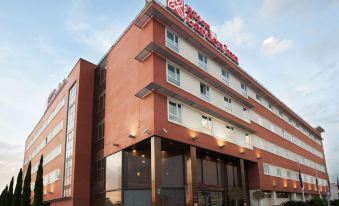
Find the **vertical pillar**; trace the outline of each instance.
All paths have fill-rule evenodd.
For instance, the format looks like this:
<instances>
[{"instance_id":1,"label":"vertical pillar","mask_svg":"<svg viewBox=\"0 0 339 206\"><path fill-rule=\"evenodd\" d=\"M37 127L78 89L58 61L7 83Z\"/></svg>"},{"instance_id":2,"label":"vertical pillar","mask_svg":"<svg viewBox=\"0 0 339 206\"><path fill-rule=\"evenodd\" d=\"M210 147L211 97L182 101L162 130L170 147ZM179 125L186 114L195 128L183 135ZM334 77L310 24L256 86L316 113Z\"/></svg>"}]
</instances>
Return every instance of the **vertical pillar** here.
<instances>
[{"instance_id":1,"label":"vertical pillar","mask_svg":"<svg viewBox=\"0 0 339 206\"><path fill-rule=\"evenodd\" d=\"M194 200L197 199L197 169L196 171L197 164L196 147L194 146L190 146L189 149L186 154L187 160L186 164L187 182L187 188L186 205L189 206L194 206Z\"/></svg>"},{"instance_id":2,"label":"vertical pillar","mask_svg":"<svg viewBox=\"0 0 339 206\"><path fill-rule=\"evenodd\" d=\"M161 197L161 148L161 138L156 136L155 136L151 138L151 172L152 192L152 206L162 206Z\"/></svg>"},{"instance_id":3,"label":"vertical pillar","mask_svg":"<svg viewBox=\"0 0 339 206\"><path fill-rule=\"evenodd\" d=\"M277 198L276 191L272 191L272 196L271 194L272 198L271 196L272 205L277 205Z\"/></svg>"},{"instance_id":4,"label":"vertical pillar","mask_svg":"<svg viewBox=\"0 0 339 206\"><path fill-rule=\"evenodd\" d=\"M293 201L297 201L297 194L295 192L291 194L291 200Z\"/></svg>"},{"instance_id":5,"label":"vertical pillar","mask_svg":"<svg viewBox=\"0 0 339 206\"><path fill-rule=\"evenodd\" d=\"M240 167L241 177L242 191L244 195L243 199L244 203L244 206L247 206L249 204L247 191L246 180L245 164L243 159L240 159Z\"/></svg>"}]
</instances>

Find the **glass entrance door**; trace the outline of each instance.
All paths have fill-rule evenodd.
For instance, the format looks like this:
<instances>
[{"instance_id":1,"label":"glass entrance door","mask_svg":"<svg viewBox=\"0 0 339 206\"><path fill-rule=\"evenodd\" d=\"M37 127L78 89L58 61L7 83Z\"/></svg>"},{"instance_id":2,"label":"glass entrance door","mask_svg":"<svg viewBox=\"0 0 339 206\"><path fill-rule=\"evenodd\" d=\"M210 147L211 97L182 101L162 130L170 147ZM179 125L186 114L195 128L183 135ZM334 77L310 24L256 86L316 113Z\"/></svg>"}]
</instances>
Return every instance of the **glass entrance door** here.
<instances>
[{"instance_id":1,"label":"glass entrance door","mask_svg":"<svg viewBox=\"0 0 339 206\"><path fill-rule=\"evenodd\" d=\"M224 200L223 196L223 192L219 191L200 191L198 192L199 198L199 206L223 206Z\"/></svg>"}]
</instances>

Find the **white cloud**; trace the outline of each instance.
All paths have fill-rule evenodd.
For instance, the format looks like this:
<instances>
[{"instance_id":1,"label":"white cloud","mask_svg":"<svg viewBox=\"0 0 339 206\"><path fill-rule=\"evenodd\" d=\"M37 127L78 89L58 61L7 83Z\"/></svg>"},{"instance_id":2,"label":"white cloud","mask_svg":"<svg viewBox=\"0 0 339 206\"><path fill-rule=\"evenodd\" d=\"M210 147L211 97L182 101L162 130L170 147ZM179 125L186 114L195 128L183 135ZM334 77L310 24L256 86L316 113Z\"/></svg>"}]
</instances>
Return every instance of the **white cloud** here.
<instances>
[{"instance_id":1,"label":"white cloud","mask_svg":"<svg viewBox=\"0 0 339 206\"><path fill-rule=\"evenodd\" d=\"M224 42L229 42L233 43L238 47L245 45L253 47L255 46L255 37L250 33L246 31L245 31L243 18L237 17L234 18L230 20L226 20L222 25L217 26L213 26L212 30L216 33L217 33L219 39Z\"/></svg>"},{"instance_id":2,"label":"white cloud","mask_svg":"<svg viewBox=\"0 0 339 206\"><path fill-rule=\"evenodd\" d=\"M105 28L101 30L93 27L89 24L83 22L75 21L70 21L66 22L66 28L73 36L74 34L74 38L79 40L83 43L101 52L106 52L114 42L116 38L116 30L111 26Z\"/></svg>"},{"instance_id":3,"label":"white cloud","mask_svg":"<svg viewBox=\"0 0 339 206\"><path fill-rule=\"evenodd\" d=\"M292 41L287 39L281 40L272 36L263 41L261 51L262 54L266 56L271 56L285 51L292 47Z\"/></svg>"}]
</instances>

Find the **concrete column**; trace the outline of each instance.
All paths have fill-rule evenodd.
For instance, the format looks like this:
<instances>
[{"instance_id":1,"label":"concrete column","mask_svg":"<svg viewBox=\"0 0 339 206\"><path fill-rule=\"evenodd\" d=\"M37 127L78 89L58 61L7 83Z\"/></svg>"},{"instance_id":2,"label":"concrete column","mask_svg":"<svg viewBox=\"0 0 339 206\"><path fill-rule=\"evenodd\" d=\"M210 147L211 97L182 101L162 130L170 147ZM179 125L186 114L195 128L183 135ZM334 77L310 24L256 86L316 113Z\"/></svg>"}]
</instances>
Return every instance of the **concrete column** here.
<instances>
[{"instance_id":1,"label":"concrete column","mask_svg":"<svg viewBox=\"0 0 339 206\"><path fill-rule=\"evenodd\" d=\"M247 190L246 179L245 164L243 159L240 159L240 169L241 177L242 189L244 196L244 200L243 198L244 204L244 206L250 205L249 204L248 195Z\"/></svg>"},{"instance_id":2,"label":"concrete column","mask_svg":"<svg viewBox=\"0 0 339 206\"><path fill-rule=\"evenodd\" d=\"M161 195L162 190L161 192L162 187L161 182L161 138L155 136L151 138L151 172L152 192L152 206L162 206Z\"/></svg>"},{"instance_id":3,"label":"concrete column","mask_svg":"<svg viewBox=\"0 0 339 206\"><path fill-rule=\"evenodd\" d=\"M293 201L297 201L297 194L295 193L291 193L291 200Z\"/></svg>"},{"instance_id":4,"label":"concrete column","mask_svg":"<svg viewBox=\"0 0 339 206\"><path fill-rule=\"evenodd\" d=\"M197 200L198 196L197 191L197 172L196 168L197 164L196 147L194 146L190 146L190 147L186 154L186 166L187 186L187 190L186 201L186 205L190 206L194 206L195 200Z\"/></svg>"},{"instance_id":5,"label":"concrete column","mask_svg":"<svg viewBox=\"0 0 339 206\"><path fill-rule=\"evenodd\" d=\"M277 205L277 198L276 191L272 191L271 194L271 204L273 205Z\"/></svg>"}]
</instances>

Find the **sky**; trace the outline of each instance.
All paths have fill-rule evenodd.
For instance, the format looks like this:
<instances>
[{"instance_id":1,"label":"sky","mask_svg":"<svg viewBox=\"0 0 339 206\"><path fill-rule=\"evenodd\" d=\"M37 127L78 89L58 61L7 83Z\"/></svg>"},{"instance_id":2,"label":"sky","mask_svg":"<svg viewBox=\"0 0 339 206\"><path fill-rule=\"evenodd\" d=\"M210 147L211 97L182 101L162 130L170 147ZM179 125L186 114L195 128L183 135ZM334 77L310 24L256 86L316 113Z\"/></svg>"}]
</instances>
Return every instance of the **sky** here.
<instances>
[{"instance_id":1,"label":"sky","mask_svg":"<svg viewBox=\"0 0 339 206\"><path fill-rule=\"evenodd\" d=\"M327 131L323 134L326 160L332 183L339 174L339 83L339 12L339 0L244 0L240 1L220 0L184 0L210 24L217 35L239 58L240 66L314 127L320 125ZM0 189L9 183L11 177L16 176L23 162L24 142L44 112L44 106L48 95L68 74L80 57L97 64L110 47L144 6L144 0L116 0L112 1L66 0L55 1L37 0L32 5L30 1L10 1L0 0Z\"/></svg>"}]
</instances>

